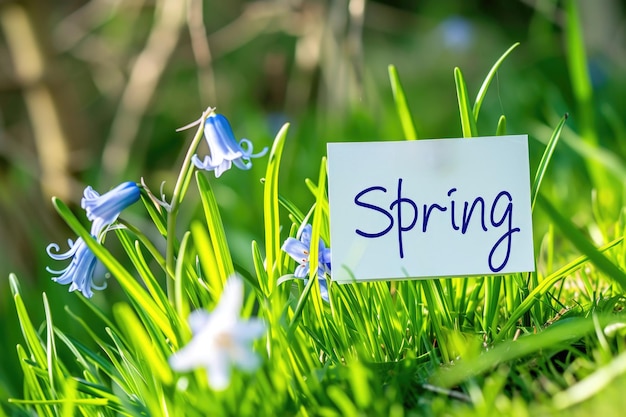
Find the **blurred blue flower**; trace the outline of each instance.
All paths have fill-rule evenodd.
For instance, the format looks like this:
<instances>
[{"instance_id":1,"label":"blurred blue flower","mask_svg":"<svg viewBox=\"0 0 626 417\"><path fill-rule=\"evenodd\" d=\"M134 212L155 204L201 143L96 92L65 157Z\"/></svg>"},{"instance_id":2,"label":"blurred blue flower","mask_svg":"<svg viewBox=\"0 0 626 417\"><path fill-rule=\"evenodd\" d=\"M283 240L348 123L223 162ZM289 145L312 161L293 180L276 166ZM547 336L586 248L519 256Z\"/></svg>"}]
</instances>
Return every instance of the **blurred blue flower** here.
<instances>
[{"instance_id":1,"label":"blurred blue flower","mask_svg":"<svg viewBox=\"0 0 626 417\"><path fill-rule=\"evenodd\" d=\"M52 259L57 261L71 259L70 264L62 270L54 270L47 267L48 272L59 276L53 278L54 281L64 285L71 284L69 291L79 290L85 297L89 298L93 296L92 289L100 290L106 288L106 280L101 283L94 282L94 273L98 260L81 237L74 241L68 239L69 249L66 253L59 253L60 249L59 244L51 243L46 250L48 254ZM80 205L85 209L88 219L92 221L91 235L101 243L110 225L114 223L122 210L139 200L140 196L140 190L136 183L130 182L125 182L105 194L101 195L89 186L84 190L84 196Z\"/></svg>"},{"instance_id":2,"label":"blurred blue flower","mask_svg":"<svg viewBox=\"0 0 626 417\"><path fill-rule=\"evenodd\" d=\"M474 36L474 29L470 21L460 16L451 16L440 23L439 28L443 38L444 45L451 49L458 51L462 51L468 49L471 44L472 44Z\"/></svg>"},{"instance_id":3,"label":"blurred blue flower","mask_svg":"<svg viewBox=\"0 0 626 417\"><path fill-rule=\"evenodd\" d=\"M290 237L286 239L281 249L291 256L299 264L294 272L294 276L298 278L307 278L310 270L310 262L309 258L311 243L312 226L307 224L302 231L299 239ZM330 248L327 248L320 237L318 249L318 268L317 272L321 295L324 300L328 302L328 292L325 274L330 274L331 270L331 253Z\"/></svg>"},{"instance_id":4,"label":"blurred blue flower","mask_svg":"<svg viewBox=\"0 0 626 417\"><path fill-rule=\"evenodd\" d=\"M227 281L219 302L215 309L210 313L204 310L197 310L191 313L187 320L194 336L188 344L169 358L170 367L176 371L189 371L202 366L206 369L209 385L216 390L223 390L230 384L231 367L236 367L245 371L253 371L261 365L261 359L252 349L253 342L264 334L266 329L265 325L261 320L254 318L244 320L240 319L244 293L243 280L237 276L233 276Z\"/></svg>"},{"instance_id":5,"label":"blurred blue flower","mask_svg":"<svg viewBox=\"0 0 626 417\"><path fill-rule=\"evenodd\" d=\"M222 173L231 168L232 164L243 170L248 170L252 167L251 158L263 157L269 148L265 147L260 153L253 154L253 144L247 139L241 139L238 144L227 118L220 114L213 113L205 120L204 135L208 144L210 155L205 156L203 162L198 158L197 154L192 156L192 161L197 168L209 171L215 171L215 176L219 177Z\"/></svg>"}]
</instances>

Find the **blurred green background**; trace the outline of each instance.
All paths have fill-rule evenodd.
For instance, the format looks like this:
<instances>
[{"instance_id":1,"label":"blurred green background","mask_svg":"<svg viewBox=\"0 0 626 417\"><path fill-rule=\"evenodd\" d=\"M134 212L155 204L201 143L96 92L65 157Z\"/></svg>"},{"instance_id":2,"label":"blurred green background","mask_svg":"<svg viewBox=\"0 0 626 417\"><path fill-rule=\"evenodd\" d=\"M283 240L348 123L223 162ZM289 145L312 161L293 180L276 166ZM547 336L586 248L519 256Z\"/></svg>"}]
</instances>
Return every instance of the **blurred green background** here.
<instances>
[{"instance_id":1,"label":"blurred green background","mask_svg":"<svg viewBox=\"0 0 626 417\"><path fill-rule=\"evenodd\" d=\"M600 159L612 181L624 185L626 146L626 2L614 0L578 1L588 61L586 67L592 88L588 105L582 105L572 81L565 42L564 2L553 0L374 1L358 0L304 0L226 1L178 0L0 1L0 323L4 336L0 341L0 398L17 394L18 383L9 382L18 372L14 347L21 340L6 278L15 271L33 307L32 317L39 317L41 291L46 291L61 319L65 303L77 312L84 308L77 295L52 282L45 266L53 266L44 251L49 242L63 243L72 235L53 210L49 197L58 196L78 210L83 188L88 184L102 192L124 180L144 180L156 194L162 182L168 196L193 131L175 133L175 129L196 119L209 104L228 117L237 136L253 140L256 150L269 145L283 122L292 123L281 169L281 192L305 210L313 201L303 179L316 177L327 141L399 140L403 138L388 79L387 66L393 63L398 69L420 138L461 137L453 72L455 66L462 68L472 98L495 60L515 42L522 42L500 69L483 105L477 131L482 135L493 135L501 113L507 116L507 132L531 135L531 164L533 171L554 126L565 111L571 115L544 187L575 222L583 225L593 215L588 203L593 196L582 156ZM250 240L262 238L262 192L263 160L255 160L252 172L230 171L213 183L236 262L250 266ZM600 216L615 222L621 212L621 194L608 199ZM155 236L139 205L124 216ZM93 300L106 308L119 296L113 281L105 295L98 293ZM198 215L193 193L183 215L190 219ZM579 129L592 123L600 149Z\"/></svg>"}]
</instances>

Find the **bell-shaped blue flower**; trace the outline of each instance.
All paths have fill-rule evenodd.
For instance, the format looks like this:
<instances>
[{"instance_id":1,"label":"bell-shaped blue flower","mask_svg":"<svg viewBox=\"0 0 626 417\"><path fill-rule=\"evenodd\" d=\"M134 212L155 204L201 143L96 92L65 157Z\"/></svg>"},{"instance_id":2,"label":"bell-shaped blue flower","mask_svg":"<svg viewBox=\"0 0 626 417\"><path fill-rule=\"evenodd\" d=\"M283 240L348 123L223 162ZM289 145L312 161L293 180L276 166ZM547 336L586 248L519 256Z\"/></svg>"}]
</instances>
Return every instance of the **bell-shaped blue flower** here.
<instances>
[{"instance_id":1,"label":"bell-shaped blue flower","mask_svg":"<svg viewBox=\"0 0 626 417\"><path fill-rule=\"evenodd\" d=\"M53 274L59 274L52 280L63 285L71 284L69 290L70 292L78 290L87 298L91 298L94 295L92 289L102 289L106 287L106 284L99 286L95 285L93 281L93 276L97 261L96 257L89 249L83 239L79 238L74 242L68 239L70 249L64 253L58 253L60 249L56 243L51 243L47 248L48 255L55 260L62 260L71 259L70 264L65 268L61 270L54 270L48 267L47 271Z\"/></svg>"},{"instance_id":2,"label":"bell-shaped blue flower","mask_svg":"<svg viewBox=\"0 0 626 417\"><path fill-rule=\"evenodd\" d=\"M286 239L282 247L283 251L290 255L299 264L294 272L294 276L298 278L304 278L308 277L310 270L310 261L309 257L311 244L312 227L308 223L301 231L300 239L290 237ZM320 287L320 292L323 299L328 302L328 289L325 274L330 274L331 270L331 249L326 247L321 237L318 244L318 267L317 274Z\"/></svg>"},{"instance_id":3,"label":"bell-shaped blue flower","mask_svg":"<svg viewBox=\"0 0 626 417\"><path fill-rule=\"evenodd\" d=\"M90 185L85 189L81 205L85 209L87 217L92 223L90 234L101 243L106 232L112 224L116 221L122 210L139 200L140 196L140 189L136 183L130 182L125 182L106 193L100 196ZM62 270L55 270L47 268L50 273L59 275L52 280L64 285L71 284L69 291L80 290L86 298L90 298L93 294L92 289L100 290L106 287L106 281L100 285L94 282L94 272L98 261L81 237L74 242L68 239L69 249L66 253L59 253L60 247L54 242L47 247L47 254L54 260L64 260L71 259L70 264Z\"/></svg>"},{"instance_id":4,"label":"bell-shaped blue flower","mask_svg":"<svg viewBox=\"0 0 626 417\"><path fill-rule=\"evenodd\" d=\"M208 145L210 154L204 157L201 161L197 154L192 157L193 164L199 169L210 171L215 171L215 176L218 177L224 172L231 168L232 164L243 170L249 170L252 165L251 158L263 157L269 148L265 147L260 153L253 154L253 144L247 139L241 139L238 144L235 138L233 131L226 117L220 114L213 113L205 120L204 135Z\"/></svg>"},{"instance_id":5,"label":"bell-shaped blue flower","mask_svg":"<svg viewBox=\"0 0 626 417\"><path fill-rule=\"evenodd\" d=\"M81 202L81 206L86 212L87 218L92 221L91 234L97 238L107 227L115 222L122 210L139 200L140 196L140 189L135 182L124 182L108 192L102 195L97 192L90 186L86 187Z\"/></svg>"}]
</instances>

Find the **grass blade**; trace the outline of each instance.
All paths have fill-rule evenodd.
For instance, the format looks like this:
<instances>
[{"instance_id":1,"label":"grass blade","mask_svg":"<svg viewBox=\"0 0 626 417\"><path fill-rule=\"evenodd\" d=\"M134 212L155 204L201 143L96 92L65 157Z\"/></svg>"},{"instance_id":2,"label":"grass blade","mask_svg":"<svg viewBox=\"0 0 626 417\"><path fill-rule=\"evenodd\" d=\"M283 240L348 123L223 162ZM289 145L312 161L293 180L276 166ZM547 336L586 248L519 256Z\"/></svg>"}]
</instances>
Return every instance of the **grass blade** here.
<instances>
[{"instance_id":1,"label":"grass blade","mask_svg":"<svg viewBox=\"0 0 626 417\"><path fill-rule=\"evenodd\" d=\"M496 62L492 67L487 75L480 88L475 101L473 108L473 116L476 123L477 121L481 106L489 86L491 82L497 71L503 62L508 56L508 55L521 43L517 42L510 47Z\"/></svg>"},{"instance_id":2,"label":"grass blade","mask_svg":"<svg viewBox=\"0 0 626 417\"><path fill-rule=\"evenodd\" d=\"M573 341L577 340L594 331L595 327L592 318L570 318L550 327L541 333L528 335L515 340L504 342L474 358L465 361L457 362L453 368L449 368L436 372L432 380L435 384L445 387L449 387L457 385L468 378L478 375L495 367L499 364L526 356L544 349L554 349L560 346L569 344ZM599 317L603 326L616 321L616 317Z\"/></svg>"},{"instance_id":3,"label":"grass blade","mask_svg":"<svg viewBox=\"0 0 626 417\"><path fill-rule=\"evenodd\" d=\"M273 143L270 153L266 172L264 188L264 213L265 239L267 282L258 282L266 295L271 294L276 286L276 278L282 275L280 262L277 262L280 256L280 227L279 210L278 181L280 162L289 126L287 122L277 134Z\"/></svg>"},{"instance_id":4,"label":"grass blade","mask_svg":"<svg viewBox=\"0 0 626 417\"><path fill-rule=\"evenodd\" d=\"M44 349L44 345L32 323L28 314L27 309L22 299L17 278L14 274L10 274L9 277L15 305L21 330L32 359L38 364L43 367L47 360L46 353Z\"/></svg>"},{"instance_id":5,"label":"grass blade","mask_svg":"<svg viewBox=\"0 0 626 417\"><path fill-rule=\"evenodd\" d=\"M201 172L196 172L196 178L203 206L209 232L209 236L215 253L215 257L220 274L222 283L226 281L228 277L234 273L234 268L222 220L216 200L209 182Z\"/></svg>"},{"instance_id":6,"label":"grass blade","mask_svg":"<svg viewBox=\"0 0 626 417\"><path fill-rule=\"evenodd\" d=\"M162 382L167 385L171 383L173 379L172 372L168 364L163 351L159 349L159 345L154 343L129 305L124 303L115 304L114 310L114 314L118 323L122 326L122 330L126 333L126 337L134 346L136 350L136 357L141 357L150 371Z\"/></svg>"},{"instance_id":7,"label":"grass blade","mask_svg":"<svg viewBox=\"0 0 626 417\"><path fill-rule=\"evenodd\" d=\"M502 327L499 334L494 338L494 341L502 340L510 329L518 322L522 315L532 308L532 306L540 300L540 296L546 293L558 281L565 278L581 267L589 260L588 256L583 255L562 267L542 280L525 298L514 310L507 321ZM600 253L612 248L622 243L623 238L621 237L597 249Z\"/></svg>"},{"instance_id":8,"label":"grass blade","mask_svg":"<svg viewBox=\"0 0 626 417\"><path fill-rule=\"evenodd\" d=\"M477 136L477 130L475 118L470 111L470 107L469 98L466 85L461 70L457 67L455 67L454 72L458 103L463 134L464 139Z\"/></svg>"},{"instance_id":9,"label":"grass blade","mask_svg":"<svg viewBox=\"0 0 626 417\"><path fill-rule=\"evenodd\" d=\"M626 273L610 260L591 243L576 227L571 221L560 214L548 200L539 194L538 201L544 210L576 248L584 254L588 256L590 261L599 269L602 271L619 286L622 291L626 290Z\"/></svg>"},{"instance_id":10,"label":"grass blade","mask_svg":"<svg viewBox=\"0 0 626 417\"><path fill-rule=\"evenodd\" d=\"M561 132L568 117L567 112L561 119L559 123L553 132L544 152L536 172L534 180L531 189L531 210L534 209L535 202L544 176L556 146L560 138Z\"/></svg>"},{"instance_id":11,"label":"grass blade","mask_svg":"<svg viewBox=\"0 0 626 417\"><path fill-rule=\"evenodd\" d=\"M393 65L389 65L388 70L393 96L397 111L402 127L404 134L406 140L414 140L418 139L414 125L408 106L403 88L400 81L396 67Z\"/></svg>"},{"instance_id":12,"label":"grass blade","mask_svg":"<svg viewBox=\"0 0 626 417\"><path fill-rule=\"evenodd\" d=\"M496 136L501 136L506 135L506 117L503 115L501 115L499 119L496 131Z\"/></svg>"}]
</instances>

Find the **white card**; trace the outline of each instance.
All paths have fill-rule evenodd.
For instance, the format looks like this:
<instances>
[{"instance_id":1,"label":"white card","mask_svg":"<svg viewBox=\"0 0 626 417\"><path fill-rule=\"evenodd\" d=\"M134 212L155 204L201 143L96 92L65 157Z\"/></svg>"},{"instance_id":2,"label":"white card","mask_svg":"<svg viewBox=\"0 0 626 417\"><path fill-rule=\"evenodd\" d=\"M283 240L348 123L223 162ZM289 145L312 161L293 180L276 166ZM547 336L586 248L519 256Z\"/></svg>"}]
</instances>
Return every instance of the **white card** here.
<instances>
[{"instance_id":1,"label":"white card","mask_svg":"<svg viewBox=\"0 0 626 417\"><path fill-rule=\"evenodd\" d=\"M359 281L503 274L534 271L528 140L527 135L389 142L328 143L328 183L329 191L332 270L332 280L341 283Z\"/></svg>"}]
</instances>

